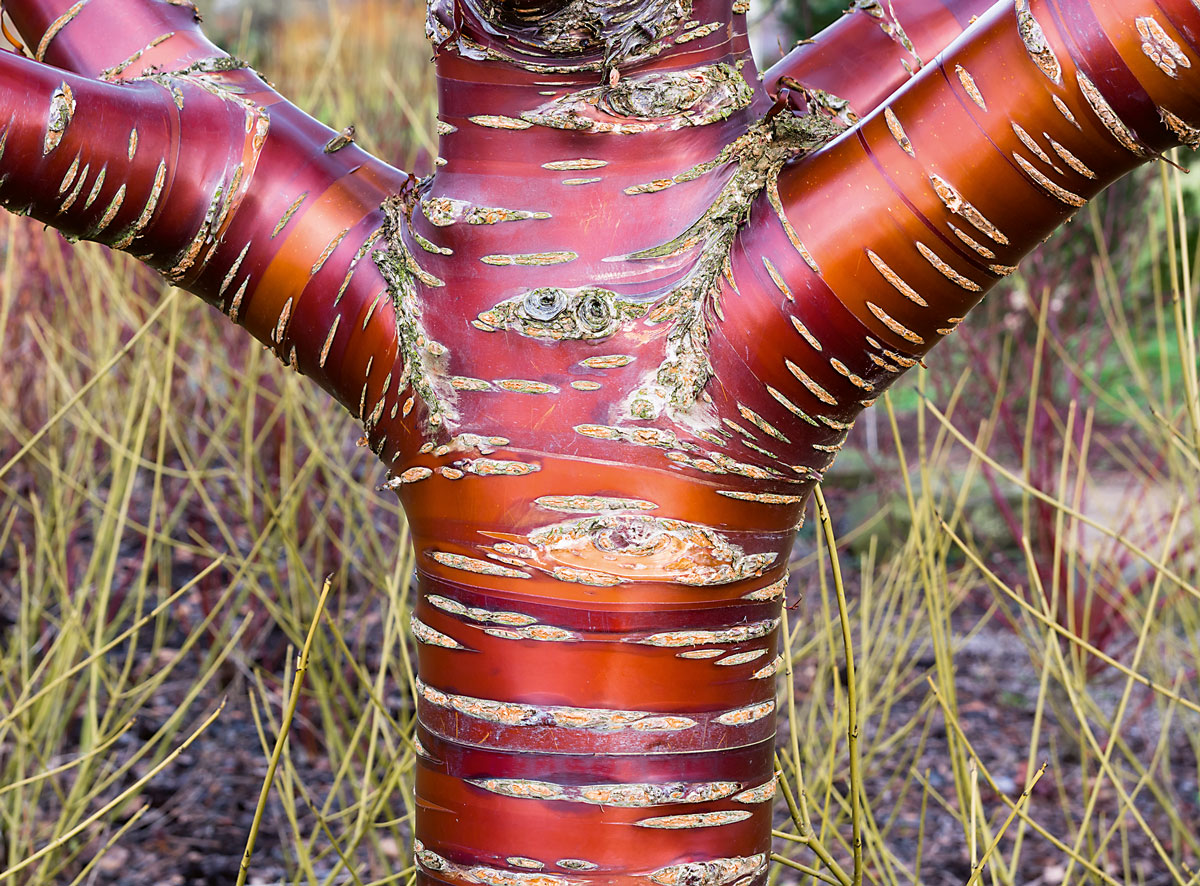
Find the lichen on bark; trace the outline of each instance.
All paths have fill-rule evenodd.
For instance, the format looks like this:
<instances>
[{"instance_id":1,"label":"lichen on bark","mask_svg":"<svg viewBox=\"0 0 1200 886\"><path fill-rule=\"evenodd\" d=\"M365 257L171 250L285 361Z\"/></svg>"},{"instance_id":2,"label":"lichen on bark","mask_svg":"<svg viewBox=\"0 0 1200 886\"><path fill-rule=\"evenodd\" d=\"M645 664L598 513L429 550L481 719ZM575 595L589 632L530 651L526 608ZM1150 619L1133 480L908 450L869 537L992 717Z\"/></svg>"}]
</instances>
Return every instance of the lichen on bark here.
<instances>
[{"instance_id":1,"label":"lichen on bark","mask_svg":"<svg viewBox=\"0 0 1200 886\"><path fill-rule=\"evenodd\" d=\"M585 287L569 289L556 287L541 287L513 297L478 315L476 326L491 331L503 329L531 338L554 341L602 339L612 335L628 322L640 319L646 315L649 306L625 299L610 290L597 287Z\"/></svg>"},{"instance_id":2,"label":"lichen on bark","mask_svg":"<svg viewBox=\"0 0 1200 886\"><path fill-rule=\"evenodd\" d=\"M413 205L412 198L406 195L394 195L383 204L385 218L383 246L373 253L373 258L387 284L394 308L398 337L404 368L398 383L398 391L409 384L424 404L426 432L433 437L440 430L449 430L458 417L455 401L455 391L447 369L449 350L430 336L422 324L422 308L417 284L423 274L403 239L403 232L408 227Z\"/></svg>"},{"instance_id":3,"label":"lichen on bark","mask_svg":"<svg viewBox=\"0 0 1200 886\"><path fill-rule=\"evenodd\" d=\"M751 104L754 90L736 67L722 62L678 71L653 71L620 79L614 84L606 84L569 93L521 115L521 119L532 124L573 131L628 133L702 126L721 121Z\"/></svg>"},{"instance_id":4,"label":"lichen on bark","mask_svg":"<svg viewBox=\"0 0 1200 886\"><path fill-rule=\"evenodd\" d=\"M639 386L625 399L624 412L631 419L652 420L664 415L687 424L705 423L696 410L702 391L714 373L707 354L708 324L707 310L720 293L720 279L738 228L748 220L751 205L788 161L811 152L844 131L840 104L833 97L819 96L805 114L780 113L756 123L705 166L733 165L733 172L713 203L698 220L670 241L623 257L631 261L664 258L701 246L690 272L648 314L645 321L652 326L670 321L662 363L641 379Z\"/></svg>"}]
</instances>

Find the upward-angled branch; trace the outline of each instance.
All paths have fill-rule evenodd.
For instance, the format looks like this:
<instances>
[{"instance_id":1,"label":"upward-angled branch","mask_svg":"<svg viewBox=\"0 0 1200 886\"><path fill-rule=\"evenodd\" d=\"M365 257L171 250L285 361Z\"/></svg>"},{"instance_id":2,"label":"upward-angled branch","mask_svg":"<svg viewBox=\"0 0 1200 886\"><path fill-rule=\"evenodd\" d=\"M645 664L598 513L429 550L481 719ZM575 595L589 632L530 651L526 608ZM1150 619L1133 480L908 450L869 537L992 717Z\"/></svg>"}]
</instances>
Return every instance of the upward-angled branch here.
<instances>
[{"instance_id":1,"label":"upward-angled branch","mask_svg":"<svg viewBox=\"0 0 1200 886\"><path fill-rule=\"evenodd\" d=\"M1080 206L1114 180L1172 145L1200 141L1200 10L1190 2L1087 3L1082 0L1035 0L1027 4L998 3L957 42L853 129L820 151L784 168L757 205L733 255L732 269L747 315L757 320L752 334L730 323L720 329L736 350L753 340L749 370L772 394L768 420L811 421L812 465L823 468L845 436L839 433L896 378L956 327L984 293Z\"/></svg>"},{"instance_id":2,"label":"upward-angled branch","mask_svg":"<svg viewBox=\"0 0 1200 886\"><path fill-rule=\"evenodd\" d=\"M990 0L857 0L845 14L811 40L799 42L784 58L765 72L763 84L769 95L777 96L781 88L798 85L809 90L821 90L847 102L854 113L863 117L935 57L991 6Z\"/></svg>"},{"instance_id":3,"label":"upward-angled branch","mask_svg":"<svg viewBox=\"0 0 1200 886\"><path fill-rule=\"evenodd\" d=\"M188 0L11 0L5 3L5 9L37 60L92 78L106 79L137 77L153 69L176 70L202 60L228 56L206 38L199 26L200 18L196 7Z\"/></svg>"},{"instance_id":4,"label":"upward-angled branch","mask_svg":"<svg viewBox=\"0 0 1200 886\"><path fill-rule=\"evenodd\" d=\"M132 252L181 286L200 295L274 349L281 360L312 376L357 415L379 398L395 358L395 323L384 283L369 255L382 233L382 202L403 188L407 176L372 157L287 102L252 71L211 44L198 29L192 4L159 0L87 0L70 5L52 0L17 0L6 7L42 63L5 52L0 58L0 120L9 119L1 165L0 201L79 238L93 239Z\"/></svg>"}]
</instances>

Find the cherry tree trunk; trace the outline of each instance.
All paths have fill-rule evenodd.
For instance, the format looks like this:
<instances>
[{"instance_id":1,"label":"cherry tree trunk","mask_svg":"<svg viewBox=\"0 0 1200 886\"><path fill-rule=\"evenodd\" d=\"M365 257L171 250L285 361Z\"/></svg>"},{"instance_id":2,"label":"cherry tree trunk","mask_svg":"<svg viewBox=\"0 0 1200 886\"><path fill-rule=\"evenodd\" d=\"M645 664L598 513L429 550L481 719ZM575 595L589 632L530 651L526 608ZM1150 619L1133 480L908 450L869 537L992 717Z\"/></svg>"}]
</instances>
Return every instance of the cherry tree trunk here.
<instances>
[{"instance_id":1,"label":"cherry tree trunk","mask_svg":"<svg viewBox=\"0 0 1200 886\"><path fill-rule=\"evenodd\" d=\"M503 886L651 883L667 886L744 886L765 881L771 837L780 611L788 554L808 498L862 410L956 326L991 285L1104 185L1175 144L1197 142L1200 11L1190 0L1073 0L865 2L760 79L748 52L744 0L621 0L612 3L432 0L427 23L438 72L440 155L431 177L407 177L306 116L200 34L191 5L180 0L13 0L5 6L36 57L1 54L0 201L74 235L127 249L227 314L348 406L391 471L419 552L414 634L420 645L416 857L422 881Z\"/></svg>"}]
</instances>

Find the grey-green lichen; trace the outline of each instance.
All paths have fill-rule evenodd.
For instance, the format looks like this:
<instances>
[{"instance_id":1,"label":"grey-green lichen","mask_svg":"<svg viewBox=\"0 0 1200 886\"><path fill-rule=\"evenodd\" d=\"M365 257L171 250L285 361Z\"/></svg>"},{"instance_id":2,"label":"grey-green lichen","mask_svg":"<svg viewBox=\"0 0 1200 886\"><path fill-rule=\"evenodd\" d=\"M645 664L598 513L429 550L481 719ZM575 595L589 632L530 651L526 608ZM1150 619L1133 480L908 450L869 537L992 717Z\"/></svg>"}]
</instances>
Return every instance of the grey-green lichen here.
<instances>
[{"instance_id":1,"label":"grey-green lichen","mask_svg":"<svg viewBox=\"0 0 1200 886\"><path fill-rule=\"evenodd\" d=\"M819 147L842 132L850 121L844 103L821 92L808 96L812 111L803 115L781 112L755 123L714 158L681 173L661 187L717 171L728 177L717 197L701 217L676 236L659 245L613 259L634 263L690 255L692 267L668 290L630 299L597 285L572 288L549 286L522 291L476 316L473 326L485 331L511 331L530 338L554 341L598 341L640 321L651 327L669 323L663 336L664 355L658 366L642 376L620 406L624 417L647 422L663 416L700 428L710 423L699 403L713 370L708 358L707 308L718 309L717 299L733 240L758 195L775 181L785 162ZM387 201L387 248L376 252L376 259L391 289L406 369L415 392L426 406L428 424L434 430L457 418L453 400L459 388L446 370L446 347L431 339L421 324L417 284L443 285L420 267L400 236L416 201L412 196ZM588 91L594 101L624 115L680 114L711 98L711 84L742 82L740 73L716 64L695 80L660 75L617 92L618 83ZM427 197L420 202L422 213L434 225L449 225L461 221L477 224L544 218L545 213L480 207L456 199ZM486 264L551 265L577 258L573 253L531 255L491 255L481 258ZM629 196L661 189L657 183L625 190ZM715 107L738 101L732 85ZM443 251L425 241L417 243L425 251Z\"/></svg>"},{"instance_id":2,"label":"grey-green lichen","mask_svg":"<svg viewBox=\"0 0 1200 886\"><path fill-rule=\"evenodd\" d=\"M643 318L648 310L648 305L626 300L609 290L597 287L571 288L541 287L511 298L478 315L477 321L492 331L504 329L531 338L555 341L600 339L612 335L626 323Z\"/></svg>"},{"instance_id":3,"label":"grey-green lichen","mask_svg":"<svg viewBox=\"0 0 1200 886\"><path fill-rule=\"evenodd\" d=\"M1062 84L1062 67L1047 39L1044 30L1031 12L1028 0L1018 0L1016 7L1018 31L1030 57L1040 70L1056 85Z\"/></svg>"},{"instance_id":4,"label":"grey-green lichen","mask_svg":"<svg viewBox=\"0 0 1200 886\"><path fill-rule=\"evenodd\" d=\"M666 293L633 301L600 287L542 287L514 295L477 316L475 326L485 331L507 330L532 338L554 341L605 339L639 319L652 327L669 322L661 364L641 378L635 390L625 398L622 408L625 417L648 422L666 413L673 420L692 418L703 390L713 373L707 354L706 307L714 304L735 234L748 217L750 206L788 160L819 147L840 133L850 122L843 102L822 92L811 96L814 112L801 116L784 113L756 123L715 157L670 179L625 189L629 195L653 192L727 166L733 170L715 201L697 221L666 243L618 258L627 261L653 260L697 252L690 271ZM649 114L657 114L678 99L667 97L659 101L634 89L624 99Z\"/></svg>"},{"instance_id":5,"label":"grey-green lichen","mask_svg":"<svg viewBox=\"0 0 1200 886\"><path fill-rule=\"evenodd\" d=\"M422 309L416 283L428 275L422 271L404 242L402 234L411 210L411 203L402 196L394 196L385 201L385 246L375 251L373 257L388 286L394 308L399 344L404 364L399 390L410 384L426 408L425 423L430 434L445 429L458 418L455 402L455 392L447 367L449 351L445 346L431 338L422 323Z\"/></svg>"},{"instance_id":6,"label":"grey-green lichen","mask_svg":"<svg viewBox=\"0 0 1200 886\"><path fill-rule=\"evenodd\" d=\"M58 146L75 112L77 103L71 88L64 80L59 88L55 90L49 107L47 129L44 141L43 154L49 154Z\"/></svg>"},{"instance_id":7,"label":"grey-green lichen","mask_svg":"<svg viewBox=\"0 0 1200 886\"><path fill-rule=\"evenodd\" d=\"M706 125L726 119L752 102L754 93L742 74L731 65L723 62L676 71L656 71L618 79L615 84L609 83L565 95L521 115L521 119L531 124L573 131L629 133L650 130L667 130Z\"/></svg>"},{"instance_id":8,"label":"grey-green lichen","mask_svg":"<svg viewBox=\"0 0 1200 886\"><path fill-rule=\"evenodd\" d=\"M626 415L637 420L652 420L665 413L678 420L689 417L713 372L708 356L705 308L714 302L720 288L720 278L738 228L747 220L752 203L788 160L822 146L845 128L839 117L817 111L802 116L783 113L752 125L747 132L726 147L715 160L716 164L732 164L733 172L713 204L696 222L668 242L623 257L632 261L657 259L681 254L699 247L698 255L690 271L646 316L648 325L670 322L662 363L642 379L638 388L625 399Z\"/></svg>"}]
</instances>

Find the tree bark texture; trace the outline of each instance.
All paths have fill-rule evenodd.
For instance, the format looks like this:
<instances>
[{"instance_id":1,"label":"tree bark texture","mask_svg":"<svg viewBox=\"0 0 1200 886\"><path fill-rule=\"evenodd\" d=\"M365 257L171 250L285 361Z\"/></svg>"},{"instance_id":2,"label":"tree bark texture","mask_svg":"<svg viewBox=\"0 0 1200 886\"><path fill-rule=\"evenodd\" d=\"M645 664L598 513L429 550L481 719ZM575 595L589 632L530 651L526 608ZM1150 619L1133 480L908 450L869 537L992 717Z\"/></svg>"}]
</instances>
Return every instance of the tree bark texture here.
<instances>
[{"instance_id":1,"label":"tree bark texture","mask_svg":"<svg viewBox=\"0 0 1200 886\"><path fill-rule=\"evenodd\" d=\"M770 844L779 627L788 553L809 496L862 410L956 326L993 283L1106 184L1171 146L1200 138L1200 9L1190 0L1073 0L865 2L759 79L749 54L743 0L620 0L611 3L431 0L427 25L438 69L440 156L432 177L407 177L306 116L201 35L190 3L162 0L15 0L4 5L37 58L0 54L1 201L66 232L128 250L214 305L331 393L365 424L371 446L390 467L418 549L420 593L412 623L420 651L416 854L422 881L517 886L653 883L663 886L746 886L764 881Z\"/></svg>"}]
</instances>

